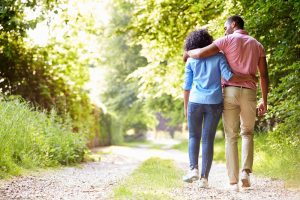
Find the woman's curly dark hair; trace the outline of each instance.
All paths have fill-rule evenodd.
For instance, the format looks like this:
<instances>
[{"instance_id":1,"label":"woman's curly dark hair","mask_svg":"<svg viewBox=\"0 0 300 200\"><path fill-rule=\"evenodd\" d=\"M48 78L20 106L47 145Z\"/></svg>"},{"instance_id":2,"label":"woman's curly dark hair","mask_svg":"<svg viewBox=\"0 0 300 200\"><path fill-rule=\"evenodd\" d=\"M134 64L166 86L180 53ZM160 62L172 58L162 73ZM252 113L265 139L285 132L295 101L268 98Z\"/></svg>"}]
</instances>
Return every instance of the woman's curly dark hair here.
<instances>
[{"instance_id":1,"label":"woman's curly dark hair","mask_svg":"<svg viewBox=\"0 0 300 200\"><path fill-rule=\"evenodd\" d=\"M209 45L213 42L213 38L212 37L207 31L208 30L203 29L199 29L199 30L194 31L190 33L187 37L185 41L184 48L185 51L187 51L198 48L202 48Z\"/></svg>"}]
</instances>

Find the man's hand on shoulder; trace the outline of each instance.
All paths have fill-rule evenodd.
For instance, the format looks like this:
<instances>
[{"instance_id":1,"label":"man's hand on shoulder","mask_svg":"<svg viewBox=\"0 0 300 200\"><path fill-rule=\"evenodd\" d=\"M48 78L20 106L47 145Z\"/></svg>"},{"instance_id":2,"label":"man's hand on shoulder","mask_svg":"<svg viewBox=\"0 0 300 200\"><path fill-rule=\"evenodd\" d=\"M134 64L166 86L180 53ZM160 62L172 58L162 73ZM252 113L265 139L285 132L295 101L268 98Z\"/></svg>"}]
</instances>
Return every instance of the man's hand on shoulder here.
<instances>
[{"instance_id":1,"label":"man's hand on shoulder","mask_svg":"<svg viewBox=\"0 0 300 200\"><path fill-rule=\"evenodd\" d=\"M201 55L201 48L196 48L198 49L194 49L187 52L188 56L196 59L200 58L199 55Z\"/></svg>"}]
</instances>

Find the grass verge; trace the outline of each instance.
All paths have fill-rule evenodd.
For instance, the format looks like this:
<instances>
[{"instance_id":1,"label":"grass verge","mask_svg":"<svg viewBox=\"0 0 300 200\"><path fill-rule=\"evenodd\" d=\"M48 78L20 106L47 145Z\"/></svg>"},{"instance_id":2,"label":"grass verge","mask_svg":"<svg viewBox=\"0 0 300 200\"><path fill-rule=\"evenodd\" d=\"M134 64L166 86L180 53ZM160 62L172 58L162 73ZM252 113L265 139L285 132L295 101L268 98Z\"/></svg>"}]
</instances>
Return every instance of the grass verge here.
<instances>
[{"instance_id":1,"label":"grass verge","mask_svg":"<svg viewBox=\"0 0 300 200\"><path fill-rule=\"evenodd\" d=\"M300 149L298 148L285 145L280 145L280 147L274 147L275 142L271 135L266 134L262 134L255 138L254 169L254 171L261 175L281 179L285 181L287 187L291 187L300 188L300 179L299 181L300 173Z\"/></svg>"},{"instance_id":2,"label":"grass verge","mask_svg":"<svg viewBox=\"0 0 300 200\"><path fill-rule=\"evenodd\" d=\"M173 189L184 186L181 180L182 174L183 176L183 171L177 168L172 160L165 160L158 158L150 158L143 163L139 168L134 171L132 175L124 180L121 185L114 189L114 199L145 199L165 200L172 199L170 195Z\"/></svg>"},{"instance_id":3,"label":"grass verge","mask_svg":"<svg viewBox=\"0 0 300 200\"><path fill-rule=\"evenodd\" d=\"M120 146L135 147L141 147L153 149L163 149L165 145L163 144L157 144L153 143L150 141L142 140L144 141L135 141L123 142L119 144Z\"/></svg>"},{"instance_id":4,"label":"grass verge","mask_svg":"<svg viewBox=\"0 0 300 200\"><path fill-rule=\"evenodd\" d=\"M0 178L5 178L11 175L19 175L23 169L33 169L39 167L53 167L61 165L66 165L82 161L86 148L86 143L83 137L79 134L73 133L70 122L64 122L54 111L48 114L34 110L29 104L21 100L15 99L7 101L0 100L0 167Z\"/></svg>"}]
</instances>

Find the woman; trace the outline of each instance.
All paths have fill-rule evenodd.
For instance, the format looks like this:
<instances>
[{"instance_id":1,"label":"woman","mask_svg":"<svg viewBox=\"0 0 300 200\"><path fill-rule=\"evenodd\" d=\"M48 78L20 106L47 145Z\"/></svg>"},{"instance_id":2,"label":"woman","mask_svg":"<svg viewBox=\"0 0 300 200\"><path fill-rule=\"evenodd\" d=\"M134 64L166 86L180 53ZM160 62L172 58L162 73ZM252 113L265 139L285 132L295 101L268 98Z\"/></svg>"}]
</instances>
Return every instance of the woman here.
<instances>
[{"instance_id":1,"label":"woman","mask_svg":"<svg viewBox=\"0 0 300 200\"><path fill-rule=\"evenodd\" d=\"M188 148L190 164L190 169L187 175L183 176L183 180L187 182L191 182L199 178L198 165L198 161L201 136L202 138L202 164L201 175L197 185L202 188L208 188L208 178L212 163L214 146L213 145L217 127L223 108L223 103L221 81L221 75L225 80L229 80L237 82L242 81L249 81L256 82L256 79L249 75L242 76L233 74L230 69L225 57L221 52L216 55L202 59L198 59L188 58L185 67L185 82L183 87L184 91L184 104L185 116L187 117L189 134L189 146ZM190 33L185 42L185 51L186 51L207 46L213 42L212 38L206 30L201 29Z\"/></svg>"}]
</instances>

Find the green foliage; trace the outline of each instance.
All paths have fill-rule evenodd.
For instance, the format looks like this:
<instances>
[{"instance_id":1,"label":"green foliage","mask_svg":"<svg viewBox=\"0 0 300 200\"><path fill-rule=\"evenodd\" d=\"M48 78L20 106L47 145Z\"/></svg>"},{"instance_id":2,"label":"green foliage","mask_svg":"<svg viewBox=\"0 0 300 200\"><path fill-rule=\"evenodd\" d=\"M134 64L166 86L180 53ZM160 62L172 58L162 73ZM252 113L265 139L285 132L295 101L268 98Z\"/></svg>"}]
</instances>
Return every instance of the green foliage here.
<instances>
[{"instance_id":1,"label":"green foliage","mask_svg":"<svg viewBox=\"0 0 300 200\"><path fill-rule=\"evenodd\" d=\"M142 164L138 169L134 171L132 175L122 182L123 183L114 189L114 199L172 199L169 192L172 192L172 189L182 186L181 176L183 175L183 172L175 166L171 160L163 160L159 158L151 158L142 163Z\"/></svg>"},{"instance_id":2,"label":"green foliage","mask_svg":"<svg viewBox=\"0 0 300 200\"><path fill-rule=\"evenodd\" d=\"M184 114L183 107L183 102L179 99L174 99L171 95L167 95L165 94L159 97L151 97L147 98L146 102L146 106L150 109L152 109L162 114L164 118L166 118L171 120L166 124L170 127L178 127L178 123L179 124L184 121L184 117L183 112Z\"/></svg>"},{"instance_id":3,"label":"green foliage","mask_svg":"<svg viewBox=\"0 0 300 200\"><path fill-rule=\"evenodd\" d=\"M180 142L180 143L173 146L173 149L179 150L183 152L188 152L188 140L184 140Z\"/></svg>"},{"instance_id":4,"label":"green foliage","mask_svg":"<svg viewBox=\"0 0 300 200\"><path fill-rule=\"evenodd\" d=\"M34 28L39 21L43 19L44 14L49 10L56 10L56 5L62 2L61 0L43 0L39 1L33 0L23 1L9 0L1 1L0 14L0 21L1 33L7 34L16 38L24 37L28 28ZM40 9L41 15L35 18L27 20L23 20L26 16L25 12L29 9L34 10Z\"/></svg>"},{"instance_id":5,"label":"green foliage","mask_svg":"<svg viewBox=\"0 0 300 200\"><path fill-rule=\"evenodd\" d=\"M108 114L103 113L103 110L100 115L100 133L99 138L101 138L100 140L100 144L101 146L108 145L112 144L111 137L112 133L113 135L111 128L112 130L112 116Z\"/></svg>"},{"instance_id":6,"label":"green foliage","mask_svg":"<svg viewBox=\"0 0 300 200\"><path fill-rule=\"evenodd\" d=\"M102 95L102 99L113 119L112 125L114 125L117 132L111 133L118 138L119 132L125 134L128 130L133 129L136 135L144 135L150 125L153 124L153 118L150 112L146 108L142 99L138 99L138 85L136 81L128 79L127 76L133 71L138 68L146 65L147 61L144 57L140 56L141 46L139 45L130 45L131 38L132 38L130 34L126 32L121 32L120 30L128 25L133 6L130 2L120 1L114 1L112 5L112 17L110 26L105 33L105 38L103 41L104 54L103 55L103 62L106 67L109 67L109 72L106 79L108 87Z\"/></svg>"},{"instance_id":7,"label":"green foliage","mask_svg":"<svg viewBox=\"0 0 300 200\"><path fill-rule=\"evenodd\" d=\"M269 114L266 116L274 123L280 123L275 131L279 137L281 135L286 138L289 138L289 140L293 140L300 137L300 123L299 125L300 117L300 95L299 97L300 89L300 62L298 61L292 65L282 70L282 72L287 72L287 75L281 78L280 77L280 82L270 95L271 108ZM299 141L299 139L295 141Z\"/></svg>"},{"instance_id":8,"label":"green foliage","mask_svg":"<svg viewBox=\"0 0 300 200\"><path fill-rule=\"evenodd\" d=\"M255 153L254 170L263 175L281 179L285 180L287 185L294 187L298 187L300 182L298 178L300 174L299 172L300 162L300 154L299 135L295 137L293 141L290 141L290 135L286 140L286 134L285 134L287 130L279 129L269 134L261 134L257 137L255 137Z\"/></svg>"},{"instance_id":9,"label":"green foliage","mask_svg":"<svg viewBox=\"0 0 300 200\"><path fill-rule=\"evenodd\" d=\"M135 10L130 28L136 37L136 42L143 44L146 51L148 60L152 63L162 61L171 61L175 58L180 55L181 51L182 45L183 40L193 27L197 27L205 25L211 18L215 17L222 12L223 5L221 1L201 1L201 3L197 1L186 1L172 0L158 1L154 0L142 1L137 0L136 3Z\"/></svg>"},{"instance_id":10,"label":"green foliage","mask_svg":"<svg viewBox=\"0 0 300 200\"><path fill-rule=\"evenodd\" d=\"M0 120L0 140L1 144L0 149L0 177L3 177L9 174L15 175L20 173L21 168L29 168L40 167L57 166L61 164L66 165L82 161L86 147L86 142L82 136L72 132L70 121L62 120L53 109L48 116L45 112L37 112L28 104L21 100L14 98L10 100L0 100L0 111L1 115Z\"/></svg>"},{"instance_id":11,"label":"green foliage","mask_svg":"<svg viewBox=\"0 0 300 200\"><path fill-rule=\"evenodd\" d=\"M225 138L216 138L214 142L214 157L213 159L217 161L225 162L226 161L225 154ZM239 141L240 146L241 145L241 141ZM241 146L237 147L240 149L242 148L240 148Z\"/></svg>"},{"instance_id":12,"label":"green foliage","mask_svg":"<svg viewBox=\"0 0 300 200\"><path fill-rule=\"evenodd\" d=\"M117 117L108 113L104 113L102 112L100 116L100 133L99 138L100 136L100 145L105 145L120 144L122 143L124 138L122 137L124 136L122 128L122 124Z\"/></svg>"},{"instance_id":13,"label":"green foliage","mask_svg":"<svg viewBox=\"0 0 300 200\"><path fill-rule=\"evenodd\" d=\"M89 80L88 70L88 66L96 63L95 52L89 51L90 45L85 41L89 40L92 41L101 31L96 25L94 18L81 12L69 12L69 10L74 10L79 7L76 3L62 4L68 2L57 0L49 1L6 1L2 8L4 12L0 12L0 21L2 29L0 35L0 61L1 65L0 78L0 89L5 94L19 95L33 103L34 106L49 111L55 107L59 115L66 119L70 116L73 130L90 138L94 137L99 127L99 120L94 114L95 107L90 102L87 91L83 89L85 83ZM44 27L47 31L55 34L50 35L48 43L43 46L33 45L27 35L28 30L32 29L36 26L46 22L49 25ZM29 13L34 13L35 17L32 19L28 18ZM59 33L60 38L56 33Z\"/></svg>"}]
</instances>

